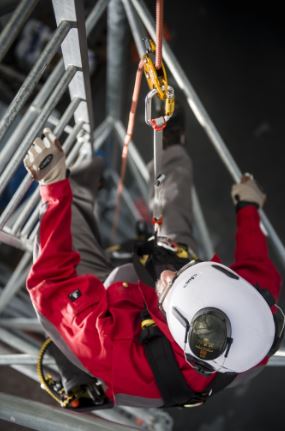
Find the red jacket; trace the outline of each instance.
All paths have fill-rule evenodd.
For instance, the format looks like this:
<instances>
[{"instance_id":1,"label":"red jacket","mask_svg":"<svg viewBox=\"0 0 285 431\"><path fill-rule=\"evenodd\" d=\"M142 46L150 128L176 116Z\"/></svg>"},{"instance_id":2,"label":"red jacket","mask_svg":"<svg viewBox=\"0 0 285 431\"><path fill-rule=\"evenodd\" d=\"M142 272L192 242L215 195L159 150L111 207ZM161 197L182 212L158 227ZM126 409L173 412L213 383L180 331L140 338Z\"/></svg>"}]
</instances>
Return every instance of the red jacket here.
<instances>
[{"instance_id":1,"label":"red jacket","mask_svg":"<svg viewBox=\"0 0 285 431\"><path fill-rule=\"evenodd\" d=\"M27 287L34 305L42 321L52 337L57 339L58 343L67 347L79 360L81 365L93 375L103 380L107 386L107 395L118 404L155 407L162 404L157 386L150 367L145 356L143 346L139 343L140 327L140 313L146 303L150 314L170 342L180 368L186 380L194 391L203 391L213 379L213 375L208 377L199 374L185 362L183 352L173 339L158 307L157 297L154 289L140 282L134 284L119 282L114 283L106 290L100 280L89 274L78 276L75 270L80 260L79 254L72 249L71 224L71 210L72 194L68 179L40 188L45 210L41 217L39 233L39 255L32 267L27 282ZM237 212L237 226L235 260L231 268L251 283L268 289L277 301L280 288L280 277L269 258L265 237L260 229L258 212L254 206L246 206ZM266 357L262 363L266 363Z\"/></svg>"}]
</instances>

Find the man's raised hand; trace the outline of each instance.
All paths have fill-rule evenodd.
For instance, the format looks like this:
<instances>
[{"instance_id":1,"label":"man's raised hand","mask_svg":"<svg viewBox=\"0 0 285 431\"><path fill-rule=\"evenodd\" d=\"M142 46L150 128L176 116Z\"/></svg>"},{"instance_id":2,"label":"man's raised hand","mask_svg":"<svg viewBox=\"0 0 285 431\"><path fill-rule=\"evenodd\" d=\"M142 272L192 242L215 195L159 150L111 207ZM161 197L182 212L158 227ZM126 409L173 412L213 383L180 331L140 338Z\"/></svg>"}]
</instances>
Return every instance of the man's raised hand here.
<instances>
[{"instance_id":1,"label":"man's raised hand","mask_svg":"<svg viewBox=\"0 0 285 431\"><path fill-rule=\"evenodd\" d=\"M24 159L24 165L31 176L42 185L54 183L62 180L66 178L66 171L65 156L59 141L49 128L45 128L43 132L44 136L43 139L37 137L29 149Z\"/></svg>"}]
</instances>

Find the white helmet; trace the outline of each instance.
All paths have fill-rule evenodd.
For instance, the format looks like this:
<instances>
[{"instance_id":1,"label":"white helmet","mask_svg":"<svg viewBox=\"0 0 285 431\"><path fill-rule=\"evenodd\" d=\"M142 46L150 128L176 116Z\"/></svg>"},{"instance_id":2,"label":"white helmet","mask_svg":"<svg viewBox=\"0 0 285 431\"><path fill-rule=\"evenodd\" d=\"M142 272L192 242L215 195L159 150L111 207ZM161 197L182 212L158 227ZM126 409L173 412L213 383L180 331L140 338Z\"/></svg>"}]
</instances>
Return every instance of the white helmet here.
<instances>
[{"instance_id":1,"label":"white helmet","mask_svg":"<svg viewBox=\"0 0 285 431\"><path fill-rule=\"evenodd\" d=\"M170 288L161 303L166 313L167 321L171 333L174 339L185 352L186 360L200 372L207 374L216 371L223 372L243 372L258 364L268 353L273 343L275 336L275 325L273 315L269 306L257 289L236 273L226 266L213 262L201 262L193 265L187 265L179 271Z\"/></svg>"}]
</instances>

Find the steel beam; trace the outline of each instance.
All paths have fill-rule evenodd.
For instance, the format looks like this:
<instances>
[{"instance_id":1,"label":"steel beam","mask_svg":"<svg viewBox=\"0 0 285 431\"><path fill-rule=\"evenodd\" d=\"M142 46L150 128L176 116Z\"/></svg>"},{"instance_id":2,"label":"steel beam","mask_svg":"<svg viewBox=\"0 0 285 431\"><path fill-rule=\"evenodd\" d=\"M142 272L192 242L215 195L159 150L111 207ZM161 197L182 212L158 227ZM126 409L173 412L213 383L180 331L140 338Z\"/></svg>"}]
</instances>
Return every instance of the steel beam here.
<instances>
[{"instance_id":1,"label":"steel beam","mask_svg":"<svg viewBox=\"0 0 285 431\"><path fill-rule=\"evenodd\" d=\"M32 251L33 247L32 242L28 240L22 239L20 239L16 237L10 233L6 231L1 231L0 229L0 242L2 242L6 244L21 250L28 250Z\"/></svg>"},{"instance_id":2,"label":"steel beam","mask_svg":"<svg viewBox=\"0 0 285 431\"><path fill-rule=\"evenodd\" d=\"M37 318L32 318L17 317L13 318L0 318L0 327L2 327L11 330L16 329L23 331L27 331L40 333L44 333L44 330L39 321Z\"/></svg>"},{"instance_id":3,"label":"steel beam","mask_svg":"<svg viewBox=\"0 0 285 431\"><path fill-rule=\"evenodd\" d=\"M38 376L36 372L35 366L27 365L14 365L10 367L14 369L16 369L15 370L33 380L38 383ZM0 345L0 354L10 354L15 350L13 349L5 348Z\"/></svg>"},{"instance_id":4,"label":"steel beam","mask_svg":"<svg viewBox=\"0 0 285 431\"><path fill-rule=\"evenodd\" d=\"M211 259L214 254L214 250L209 232L207 226L201 207L197 192L195 186L192 189L192 199L193 211L194 225L197 231L197 238L199 238L199 243L201 243L202 249L201 258L207 259Z\"/></svg>"},{"instance_id":5,"label":"steel beam","mask_svg":"<svg viewBox=\"0 0 285 431\"><path fill-rule=\"evenodd\" d=\"M70 82L76 74L77 68L71 65L66 71L57 85L50 97L41 113L37 118L33 125L30 129L23 141L6 167L0 178L0 195L7 185L10 179L15 172L17 168L21 162L28 148L31 144L38 134L40 134L51 112L55 107L63 95L67 88Z\"/></svg>"},{"instance_id":6,"label":"steel beam","mask_svg":"<svg viewBox=\"0 0 285 431\"><path fill-rule=\"evenodd\" d=\"M122 197L125 202L126 206L126 208L128 208L131 214L135 221L139 221L141 218L141 216L138 210L135 205L134 206L133 200L129 192L125 187L122 192ZM111 171L110 170L110 175L112 178L114 183L117 185L119 181L119 177L115 172Z\"/></svg>"},{"instance_id":7,"label":"steel beam","mask_svg":"<svg viewBox=\"0 0 285 431\"><path fill-rule=\"evenodd\" d=\"M13 273L12 274L8 282L2 292L0 296L0 314L1 314L13 297L19 290L24 285L27 274L28 266L31 261L31 252L25 252Z\"/></svg>"},{"instance_id":8,"label":"steel beam","mask_svg":"<svg viewBox=\"0 0 285 431\"><path fill-rule=\"evenodd\" d=\"M143 41L147 36L146 32L140 20L138 20L137 16L134 12L132 4L127 0L121 0L124 6L125 10L131 30L136 46L138 53L139 57L142 58L145 53L146 49Z\"/></svg>"},{"instance_id":9,"label":"steel beam","mask_svg":"<svg viewBox=\"0 0 285 431\"><path fill-rule=\"evenodd\" d=\"M89 15L86 21L86 33L87 37L88 37L102 15L105 11L107 7L110 0L98 0Z\"/></svg>"},{"instance_id":10,"label":"steel beam","mask_svg":"<svg viewBox=\"0 0 285 431\"><path fill-rule=\"evenodd\" d=\"M38 2L38 0L22 0L17 7L13 13L10 19L3 30L0 35L0 62L1 62L18 35L20 31L27 19L30 15Z\"/></svg>"},{"instance_id":11,"label":"steel beam","mask_svg":"<svg viewBox=\"0 0 285 431\"><path fill-rule=\"evenodd\" d=\"M6 224L16 209L19 204L22 200L31 186L33 181L33 180L29 174L27 174L17 189L15 193L8 204L5 209L2 213L0 219L0 229L4 229L3 228Z\"/></svg>"},{"instance_id":12,"label":"steel beam","mask_svg":"<svg viewBox=\"0 0 285 431\"><path fill-rule=\"evenodd\" d=\"M33 209L38 203L40 196L39 186L36 189L23 207L15 221L11 227L11 233L15 235L17 235L20 230L23 229L24 226L27 221L27 219L31 214L31 212ZM25 236L27 232L23 231L22 230L21 235Z\"/></svg>"},{"instance_id":13,"label":"steel beam","mask_svg":"<svg viewBox=\"0 0 285 431\"><path fill-rule=\"evenodd\" d=\"M107 97L106 104L107 116L111 116L114 120L122 119L123 98L125 94L124 84L126 81L126 74L127 70L126 66L128 46L127 41L127 23L125 11L121 0L111 0L108 6L107 25Z\"/></svg>"},{"instance_id":14,"label":"steel beam","mask_svg":"<svg viewBox=\"0 0 285 431\"><path fill-rule=\"evenodd\" d=\"M86 134L82 128L82 123L78 123L74 128L72 132L69 136L66 141L66 153L68 153L67 157L66 158L66 162L67 166L71 167L74 162L74 160L78 154L83 144L84 146L84 136L86 136ZM89 139L88 136L87 139Z\"/></svg>"},{"instance_id":15,"label":"steel beam","mask_svg":"<svg viewBox=\"0 0 285 431\"><path fill-rule=\"evenodd\" d=\"M113 121L111 117L107 117L96 129L93 135L93 147L95 151L98 151L106 140L112 131L113 129Z\"/></svg>"},{"instance_id":16,"label":"steel beam","mask_svg":"<svg viewBox=\"0 0 285 431\"><path fill-rule=\"evenodd\" d=\"M149 173L145 163L132 140L129 144L129 149L130 167L137 181L138 186L143 196L146 200L148 199L147 184L149 181ZM118 136L121 146L123 146L124 139L126 135L126 130L123 125L121 121L114 121L114 126Z\"/></svg>"},{"instance_id":17,"label":"steel beam","mask_svg":"<svg viewBox=\"0 0 285 431\"><path fill-rule=\"evenodd\" d=\"M10 158L13 154L23 139L29 129L41 111L41 110L47 101L55 87L64 73L64 67L62 59L54 69L49 76L25 114L23 116L16 128L5 144L5 145L1 151L0 158L0 166L6 166Z\"/></svg>"},{"instance_id":18,"label":"steel beam","mask_svg":"<svg viewBox=\"0 0 285 431\"><path fill-rule=\"evenodd\" d=\"M0 140L1 140L12 123L31 95L44 72L46 67L50 62L54 55L57 51L61 43L65 38L73 25L69 22L63 21L55 32L52 38L43 51L38 60L32 69L18 92L2 118L0 122ZM3 166L0 167L0 173L3 169Z\"/></svg>"},{"instance_id":19,"label":"steel beam","mask_svg":"<svg viewBox=\"0 0 285 431\"><path fill-rule=\"evenodd\" d=\"M39 341L37 347L30 342L30 338L29 341L28 341L24 339L23 334L21 334L21 337L17 334L11 331L9 331L3 328L0 328L0 340L5 344L10 347L15 348L15 347L20 351L29 354L33 355L37 355L40 346L40 342Z\"/></svg>"},{"instance_id":20,"label":"steel beam","mask_svg":"<svg viewBox=\"0 0 285 431\"><path fill-rule=\"evenodd\" d=\"M24 399L10 395L0 393L0 419L39 431L54 431L55 429L58 431L95 431L116 431L137 430L138 428L125 425L120 425L113 422L111 423L95 416L91 418L87 415L83 413L78 414L69 412L63 409L53 407L33 401Z\"/></svg>"},{"instance_id":21,"label":"steel beam","mask_svg":"<svg viewBox=\"0 0 285 431\"><path fill-rule=\"evenodd\" d=\"M5 366L10 365L8 366L21 365L36 365L38 362L38 356L36 355L22 354L6 354L4 355L0 354L0 366ZM50 358L45 358L45 365L55 365L54 359Z\"/></svg>"},{"instance_id":22,"label":"steel beam","mask_svg":"<svg viewBox=\"0 0 285 431\"><path fill-rule=\"evenodd\" d=\"M53 131L56 137L59 138L75 112L81 102L80 98L75 97L71 102L63 114L61 118L56 126Z\"/></svg>"}]
</instances>

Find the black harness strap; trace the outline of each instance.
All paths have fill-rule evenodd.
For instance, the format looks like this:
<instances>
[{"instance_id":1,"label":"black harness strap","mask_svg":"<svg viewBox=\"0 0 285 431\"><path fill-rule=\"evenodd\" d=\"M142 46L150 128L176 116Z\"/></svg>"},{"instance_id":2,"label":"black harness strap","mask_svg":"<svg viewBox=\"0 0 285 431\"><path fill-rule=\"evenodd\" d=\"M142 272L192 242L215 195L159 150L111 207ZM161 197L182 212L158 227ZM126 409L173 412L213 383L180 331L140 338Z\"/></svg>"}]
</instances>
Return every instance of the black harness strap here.
<instances>
[{"instance_id":1,"label":"black harness strap","mask_svg":"<svg viewBox=\"0 0 285 431\"><path fill-rule=\"evenodd\" d=\"M192 404L204 402L204 398L207 398L208 393L198 396L188 386L178 366L169 342L156 325L145 328L142 332L140 340L144 346L145 353L148 360L149 364L152 369L156 382L164 402L164 407L179 406L187 404Z\"/></svg>"},{"instance_id":2,"label":"black harness strap","mask_svg":"<svg viewBox=\"0 0 285 431\"><path fill-rule=\"evenodd\" d=\"M233 382L233 380L237 377L237 373L231 372L233 373L217 373L216 377L215 378L211 383L209 388L206 389L211 392L209 395L215 394L220 391L222 390Z\"/></svg>"},{"instance_id":3,"label":"black harness strap","mask_svg":"<svg viewBox=\"0 0 285 431\"><path fill-rule=\"evenodd\" d=\"M137 274L140 280L144 283L152 287L153 288L155 288L155 282L153 278L145 268L140 262L138 255L135 253L134 252L133 259L133 264L135 268Z\"/></svg>"},{"instance_id":4,"label":"black harness strap","mask_svg":"<svg viewBox=\"0 0 285 431\"><path fill-rule=\"evenodd\" d=\"M261 295L270 307L271 307L275 304L275 300L273 296L270 292L269 290L260 287L257 284L253 286L256 288L256 289Z\"/></svg>"},{"instance_id":5,"label":"black harness strap","mask_svg":"<svg viewBox=\"0 0 285 431\"><path fill-rule=\"evenodd\" d=\"M145 327L141 334L140 340L144 347L145 353L155 378L158 387L164 402L164 407L171 407L178 406L185 407L198 406L204 404L211 395L220 391L230 384L234 380L237 375L236 373L217 373L216 377L209 385L205 391L201 393L196 393L189 387L182 374L177 363L172 349L167 339L156 325Z\"/></svg>"}]
</instances>

